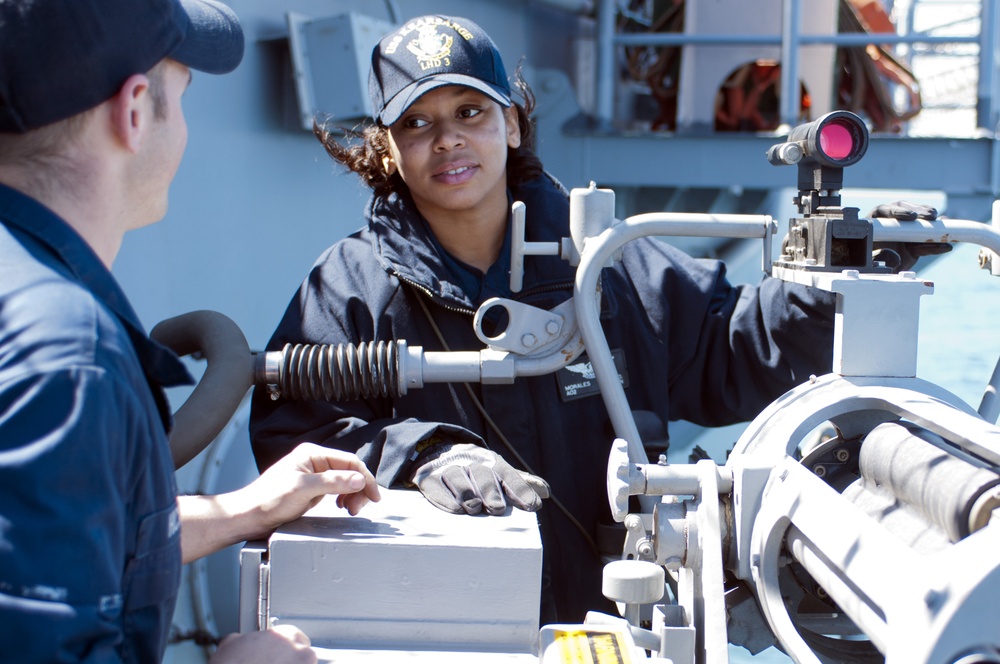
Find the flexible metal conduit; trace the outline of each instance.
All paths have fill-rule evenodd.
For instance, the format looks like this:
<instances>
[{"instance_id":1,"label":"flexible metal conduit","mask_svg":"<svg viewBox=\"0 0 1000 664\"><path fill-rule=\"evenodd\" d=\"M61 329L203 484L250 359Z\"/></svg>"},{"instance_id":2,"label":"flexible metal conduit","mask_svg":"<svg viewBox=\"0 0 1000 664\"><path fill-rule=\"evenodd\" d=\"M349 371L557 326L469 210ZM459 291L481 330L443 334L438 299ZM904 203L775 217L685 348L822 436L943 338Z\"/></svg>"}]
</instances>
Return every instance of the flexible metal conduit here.
<instances>
[{"instance_id":1,"label":"flexible metal conduit","mask_svg":"<svg viewBox=\"0 0 1000 664\"><path fill-rule=\"evenodd\" d=\"M379 341L359 344L336 345L286 344L280 354L275 380L278 388L287 398L305 400L334 400L366 398L373 396L398 396L401 388L398 378L398 348L405 352L405 343Z\"/></svg>"},{"instance_id":2,"label":"flexible metal conduit","mask_svg":"<svg viewBox=\"0 0 1000 664\"><path fill-rule=\"evenodd\" d=\"M551 352L540 357L518 356L501 351L484 350L479 351L426 352L419 346L408 347L405 340L369 342L358 344L288 344L281 350L257 355L255 371L255 383L262 386L274 386L271 398L346 400L373 397L398 397L406 394L409 389L423 387L425 383L460 382L491 383L510 383L515 378L550 374L573 361L584 349L579 333L574 330L564 343L553 344Z\"/></svg>"}]
</instances>

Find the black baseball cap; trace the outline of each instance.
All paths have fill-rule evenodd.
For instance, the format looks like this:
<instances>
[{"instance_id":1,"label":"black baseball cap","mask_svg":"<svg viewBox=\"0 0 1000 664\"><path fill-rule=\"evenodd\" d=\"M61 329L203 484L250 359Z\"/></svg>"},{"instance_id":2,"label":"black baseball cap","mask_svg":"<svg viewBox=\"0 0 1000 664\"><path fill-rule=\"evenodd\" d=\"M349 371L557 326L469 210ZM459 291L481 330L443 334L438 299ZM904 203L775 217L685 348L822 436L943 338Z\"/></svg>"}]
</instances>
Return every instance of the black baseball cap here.
<instances>
[{"instance_id":1,"label":"black baseball cap","mask_svg":"<svg viewBox=\"0 0 1000 664\"><path fill-rule=\"evenodd\" d=\"M241 25L232 10L215 0L0 0L0 132L21 133L70 117L101 104L115 94L130 75L147 72L167 56L198 71L219 74L235 70L243 57L244 41Z\"/></svg>"},{"instance_id":2,"label":"black baseball cap","mask_svg":"<svg viewBox=\"0 0 1000 664\"><path fill-rule=\"evenodd\" d=\"M373 51L369 85L373 116L376 121L387 126L396 122L409 106L425 93L442 86L457 85L472 88L481 92L505 107L511 106L511 91L500 53L491 39L478 25L466 18L430 15L408 20L402 27L385 35Z\"/></svg>"}]
</instances>

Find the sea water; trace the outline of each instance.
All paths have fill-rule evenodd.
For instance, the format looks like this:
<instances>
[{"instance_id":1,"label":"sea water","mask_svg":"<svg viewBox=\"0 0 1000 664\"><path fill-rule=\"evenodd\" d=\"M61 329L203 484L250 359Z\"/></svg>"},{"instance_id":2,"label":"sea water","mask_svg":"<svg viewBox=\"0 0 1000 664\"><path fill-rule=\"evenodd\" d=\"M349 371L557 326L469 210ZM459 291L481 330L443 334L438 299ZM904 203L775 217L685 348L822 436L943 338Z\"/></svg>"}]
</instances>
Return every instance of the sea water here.
<instances>
[{"instance_id":1,"label":"sea water","mask_svg":"<svg viewBox=\"0 0 1000 664\"><path fill-rule=\"evenodd\" d=\"M920 377L947 389L977 410L1000 354L1000 335L997 330L997 312L1000 307L1000 278L991 276L989 272L978 267L979 248L972 245L958 245L951 251L917 275L934 282L934 295L924 296L921 306L917 372Z\"/></svg>"}]
</instances>

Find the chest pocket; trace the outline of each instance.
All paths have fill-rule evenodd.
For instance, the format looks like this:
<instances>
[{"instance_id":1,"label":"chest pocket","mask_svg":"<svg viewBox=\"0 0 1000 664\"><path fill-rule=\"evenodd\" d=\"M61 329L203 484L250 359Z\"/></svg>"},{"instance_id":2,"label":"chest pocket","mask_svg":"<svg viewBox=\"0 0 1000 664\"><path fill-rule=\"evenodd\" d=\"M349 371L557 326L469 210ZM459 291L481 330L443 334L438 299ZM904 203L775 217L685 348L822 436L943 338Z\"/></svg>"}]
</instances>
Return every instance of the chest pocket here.
<instances>
[{"instance_id":1,"label":"chest pocket","mask_svg":"<svg viewBox=\"0 0 1000 664\"><path fill-rule=\"evenodd\" d=\"M141 520L138 530L136 552L126 566L123 586L125 593L125 608L127 612L153 605L159 605L175 596L179 589L181 570L180 527L178 510L175 502L169 508L147 515Z\"/></svg>"}]
</instances>

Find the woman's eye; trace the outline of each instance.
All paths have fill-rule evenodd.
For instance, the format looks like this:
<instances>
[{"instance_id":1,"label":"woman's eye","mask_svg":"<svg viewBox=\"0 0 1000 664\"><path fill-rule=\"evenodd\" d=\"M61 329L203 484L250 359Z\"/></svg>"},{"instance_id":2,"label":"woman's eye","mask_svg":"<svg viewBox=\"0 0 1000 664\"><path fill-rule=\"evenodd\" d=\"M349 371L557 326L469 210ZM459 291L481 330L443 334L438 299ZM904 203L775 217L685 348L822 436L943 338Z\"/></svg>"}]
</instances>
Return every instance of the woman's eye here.
<instances>
[{"instance_id":1,"label":"woman's eye","mask_svg":"<svg viewBox=\"0 0 1000 664\"><path fill-rule=\"evenodd\" d=\"M471 118L477 115L482 112L482 108L464 108L459 111L459 117L464 118Z\"/></svg>"},{"instance_id":2,"label":"woman's eye","mask_svg":"<svg viewBox=\"0 0 1000 664\"><path fill-rule=\"evenodd\" d=\"M417 129L425 126L429 123L427 121L421 118L416 117L413 117L405 119L404 124L407 128Z\"/></svg>"}]
</instances>

